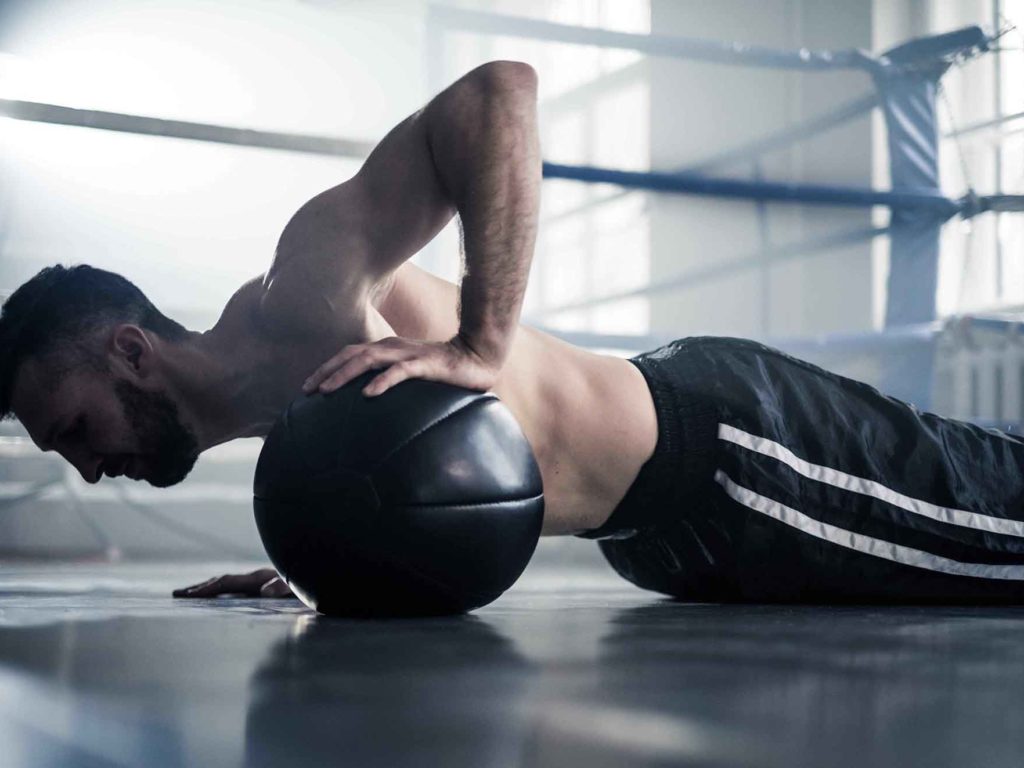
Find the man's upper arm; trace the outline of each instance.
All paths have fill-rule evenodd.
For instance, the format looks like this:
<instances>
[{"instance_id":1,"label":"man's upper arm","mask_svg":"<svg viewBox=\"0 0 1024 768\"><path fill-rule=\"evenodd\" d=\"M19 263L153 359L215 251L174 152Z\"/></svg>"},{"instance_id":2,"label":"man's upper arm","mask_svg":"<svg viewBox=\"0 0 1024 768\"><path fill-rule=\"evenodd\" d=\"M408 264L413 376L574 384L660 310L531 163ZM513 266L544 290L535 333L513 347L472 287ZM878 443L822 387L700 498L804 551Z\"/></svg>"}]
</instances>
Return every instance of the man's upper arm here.
<instances>
[{"instance_id":1,"label":"man's upper arm","mask_svg":"<svg viewBox=\"0 0 1024 768\"><path fill-rule=\"evenodd\" d=\"M508 62L495 62L475 69L433 99L426 107L402 121L377 144L355 177L314 197L295 214L282 233L274 263L267 277L268 283L292 261L301 262L302 283L316 286L318 291L333 294L340 302L355 295L351 290L377 282L426 245L456 214L456 202L445 186L431 147L431 131L451 131L479 118L479 96L510 73ZM446 151L458 154L460 146L455 136ZM520 65L512 65L512 74L518 73Z\"/></svg>"},{"instance_id":2,"label":"man's upper arm","mask_svg":"<svg viewBox=\"0 0 1024 768\"><path fill-rule=\"evenodd\" d=\"M363 213L360 228L366 248L368 274L378 276L389 273L427 244L451 219L462 206L469 180L479 173L481 164L509 162L507 157L481 157L480 136L496 128L487 121L523 121L536 118L533 105L528 111L520 105L536 103L536 75L530 66L519 62L497 61L477 67L436 96L425 107L399 124L377 145L355 177L349 183ZM507 108L496 116L495 103Z\"/></svg>"},{"instance_id":3,"label":"man's upper arm","mask_svg":"<svg viewBox=\"0 0 1024 768\"><path fill-rule=\"evenodd\" d=\"M312 198L297 211L282 232L271 273L281 269L293 259L301 259L323 279L340 286L359 278L375 280L396 268L426 245L452 218L456 210L442 188L434 166L421 110L396 126L377 145L354 177Z\"/></svg>"},{"instance_id":4,"label":"man's upper arm","mask_svg":"<svg viewBox=\"0 0 1024 768\"><path fill-rule=\"evenodd\" d=\"M369 260L367 267L370 273L378 275L390 272L429 243L451 219L456 212L454 203L443 187L434 162L427 130L429 106L407 118L394 128L375 148L352 181L366 214L363 219L362 232Z\"/></svg>"},{"instance_id":5,"label":"man's upper arm","mask_svg":"<svg viewBox=\"0 0 1024 768\"><path fill-rule=\"evenodd\" d=\"M349 180L323 192L306 202L291 218L280 235L272 265L265 276L262 310L278 318L290 317L303 325L332 321L347 310L356 319L363 310L353 302L367 297L371 287L418 251L449 222L455 210L440 186L429 151L421 110L398 125L376 146L358 173Z\"/></svg>"}]
</instances>

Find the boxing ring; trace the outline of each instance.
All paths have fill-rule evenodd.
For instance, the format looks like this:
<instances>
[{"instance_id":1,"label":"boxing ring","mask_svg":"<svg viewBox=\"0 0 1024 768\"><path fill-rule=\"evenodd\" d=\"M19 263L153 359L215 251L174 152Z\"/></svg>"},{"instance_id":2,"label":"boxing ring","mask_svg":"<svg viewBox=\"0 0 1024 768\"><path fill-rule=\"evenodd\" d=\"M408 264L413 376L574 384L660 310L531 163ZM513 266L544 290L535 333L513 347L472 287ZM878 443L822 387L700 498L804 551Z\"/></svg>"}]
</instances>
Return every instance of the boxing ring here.
<instances>
[{"instance_id":1,"label":"boxing ring","mask_svg":"<svg viewBox=\"0 0 1024 768\"><path fill-rule=\"evenodd\" d=\"M956 199L943 193L940 176L937 102L941 79L951 67L993 50L998 38L975 26L908 41L874 56L862 50L789 50L699 39L582 29L555 23L435 6L428 19L437 47L443 47L446 35L458 32L530 38L555 43L590 44L656 56L721 65L817 73L849 70L863 73L873 86L873 92L759 139L724 149L684 169L646 172L544 162L544 177L668 194L681 194L757 202L889 210L886 225L855 228L779 248L764 242L758 252L723 265L686 272L637 288L546 309L539 319L566 311L593 308L634 297L668 293L714 281L726 274L773 259L802 257L884 236L890 241L883 330L875 333L834 333L811 338L767 337L762 340L831 369L869 381L889 393L923 407L1013 430L1024 415L1021 366L1002 366L984 355L956 354L956 364L936 365L935 350L942 345L970 348L970 322L956 321L956 332L940 344L945 326L937 322L936 307L941 228L952 219L968 220L985 213L1024 212L1024 195L968 193ZM890 189L717 177L715 171L728 164L757 161L759 157L826 132L877 109L884 115ZM584 346L605 346L640 351L670 341L671 336L626 337L563 331L562 336ZM987 319L976 321L989 336L1004 337L1014 349L1008 359L1016 361L1017 322Z\"/></svg>"},{"instance_id":2,"label":"boxing ring","mask_svg":"<svg viewBox=\"0 0 1024 768\"><path fill-rule=\"evenodd\" d=\"M1011 429L1024 419L1024 335L1016 321L962 318L940 323L935 312L941 230L950 220L1024 211L1024 195L969 193L954 199L943 192L940 175L937 100L940 80L953 65L989 52L997 38L976 26L910 41L876 55L859 50L789 50L669 36L608 31L432 5L427 18L429 62L435 62L448 34L498 35L632 51L645 55L727 66L819 73L846 70L863 74L873 91L794 125L719 151L685 168L645 171L544 161L543 178L586 185L610 185L620 195L632 190L785 205L889 211L888 222L850 228L779 246L766 242L754 253L725 263L686 270L625 291L614 291L543 309L526 320L580 346L636 351L652 348L681 334L616 334L559 330L546 324L551 317L570 310L599 308L627 298L665 295L714 282L723 276L773 260L804 259L840 247L888 237L890 262L883 330L803 336L765 336L763 340L796 355L873 384L920 407ZM890 188L734 178L717 175L722 166L756 162L759 157L827 132L878 109L884 117ZM336 137L291 134L91 110L28 101L0 100L0 116L19 120L327 156L362 158L373 148L368 142ZM109 557L118 550L91 514L68 470L58 476L37 472L17 493L0 499L2 511L38 499L59 485L66 500ZM116 487L112 500L201 550L244 554L253 541L239 548L228 543L228 534L201 533L153 509L147 497ZM251 452L226 450L216 457L226 475L200 476L185 504L204 493L248 506L248 475L240 468L252 462ZM8 437L2 454L27 462L31 446ZM429 79L441 78L435 67Z\"/></svg>"}]
</instances>

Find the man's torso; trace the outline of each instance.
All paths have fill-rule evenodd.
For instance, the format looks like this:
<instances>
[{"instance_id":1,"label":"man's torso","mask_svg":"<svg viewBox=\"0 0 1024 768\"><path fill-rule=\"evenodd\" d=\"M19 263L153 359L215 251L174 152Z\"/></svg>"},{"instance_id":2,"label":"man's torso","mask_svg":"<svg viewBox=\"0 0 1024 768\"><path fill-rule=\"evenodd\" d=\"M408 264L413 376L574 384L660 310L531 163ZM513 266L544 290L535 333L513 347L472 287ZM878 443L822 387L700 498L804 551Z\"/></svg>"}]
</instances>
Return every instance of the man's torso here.
<instances>
[{"instance_id":1,"label":"man's torso","mask_svg":"<svg viewBox=\"0 0 1024 768\"><path fill-rule=\"evenodd\" d=\"M590 353L525 326L520 325L494 391L518 419L535 452L544 482L546 502L544 534L570 533L598 526L612 513L657 442L657 424L649 390L639 371L627 360ZM347 344L371 341L391 335L436 340L451 338L457 330L458 287L406 263L382 285L366 286L361 313L323 298L313 287L287 288L288 281L251 281L241 288L227 305L218 326L251 351L254 378L284 406L299 393L304 378Z\"/></svg>"}]
</instances>

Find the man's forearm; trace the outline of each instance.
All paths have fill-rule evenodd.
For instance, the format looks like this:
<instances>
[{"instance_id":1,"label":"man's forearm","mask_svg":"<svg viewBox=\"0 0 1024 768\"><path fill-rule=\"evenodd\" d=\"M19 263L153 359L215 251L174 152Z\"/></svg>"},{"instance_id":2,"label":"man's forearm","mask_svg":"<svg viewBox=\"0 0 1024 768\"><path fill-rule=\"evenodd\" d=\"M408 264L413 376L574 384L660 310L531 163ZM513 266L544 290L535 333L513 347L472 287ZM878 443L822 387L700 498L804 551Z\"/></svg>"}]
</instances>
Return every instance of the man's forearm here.
<instances>
[{"instance_id":1,"label":"man's forearm","mask_svg":"<svg viewBox=\"0 0 1024 768\"><path fill-rule=\"evenodd\" d=\"M460 305L460 337L474 352L499 366L507 355L519 317L536 239L540 197L541 166L536 111L536 75L528 65L511 62L496 62L477 69L444 99L428 107L428 140L438 176L461 216L465 256Z\"/></svg>"}]
</instances>

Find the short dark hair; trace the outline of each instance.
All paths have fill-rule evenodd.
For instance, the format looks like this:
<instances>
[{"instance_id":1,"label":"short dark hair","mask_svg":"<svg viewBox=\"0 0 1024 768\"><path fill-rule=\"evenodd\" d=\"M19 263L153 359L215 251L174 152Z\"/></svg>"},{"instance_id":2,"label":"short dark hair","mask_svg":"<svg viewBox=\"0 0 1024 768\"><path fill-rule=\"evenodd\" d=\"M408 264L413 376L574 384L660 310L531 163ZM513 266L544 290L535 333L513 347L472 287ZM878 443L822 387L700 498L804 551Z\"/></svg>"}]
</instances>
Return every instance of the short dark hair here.
<instances>
[{"instance_id":1,"label":"short dark hair","mask_svg":"<svg viewBox=\"0 0 1024 768\"><path fill-rule=\"evenodd\" d=\"M98 326L109 323L134 323L170 341L184 340L190 334L183 326L163 315L132 282L117 274L85 265L67 267L56 265L43 269L20 287L4 302L0 316L0 419L10 418L12 389L19 366L28 358L51 353L63 346L73 345Z\"/></svg>"}]
</instances>

